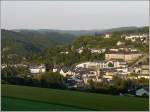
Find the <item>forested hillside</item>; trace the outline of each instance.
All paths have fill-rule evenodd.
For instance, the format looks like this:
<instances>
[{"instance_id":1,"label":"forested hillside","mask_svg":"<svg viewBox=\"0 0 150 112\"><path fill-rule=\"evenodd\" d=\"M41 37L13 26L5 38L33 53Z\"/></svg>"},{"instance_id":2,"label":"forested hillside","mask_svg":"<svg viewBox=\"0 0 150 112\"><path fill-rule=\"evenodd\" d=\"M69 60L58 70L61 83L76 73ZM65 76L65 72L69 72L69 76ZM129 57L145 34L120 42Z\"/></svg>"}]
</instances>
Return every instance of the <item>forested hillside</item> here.
<instances>
[{"instance_id":1,"label":"forested hillside","mask_svg":"<svg viewBox=\"0 0 150 112\"><path fill-rule=\"evenodd\" d=\"M125 42L125 46L129 46L135 48L137 48L144 52L148 52L148 45L143 46L142 44L138 42L139 41L135 42L126 41L122 38L121 37L122 34L143 33L148 33L148 27L135 28L131 27L133 28L122 28L106 30L102 33L103 32L96 32L92 34L94 35L88 35L74 36L72 32L67 31L51 30L1 30L2 34L2 63L8 61L10 64L10 60L17 63L17 59L19 63L24 57L26 58L30 58L30 62L36 60L36 62L41 63L51 63L66 64L68 65L76 63L76 62L92 60L103 60L104 58L104 54L93 54L89 53L89 51L85 49L83 53L79 55L75 50L82 47L87 48L99 48L97 49L105 48L107 49L117 47L116 44L119 41L123 41ZM106 32L111 33L112 38L108 39L109 38L103 38L105 33ZM66 51L70 52L68 55L59 53L62 52L66 52ZM116 31L114 32L110 32L114 30Z\"/></svg>"},{"instance_id":2,"label":"forested hillside","mask_svg":"<svg viewBox=\"0 0 150 112\"><path fill-rule=\"evenodd\" d=\"M18 31L6 30L1 30L1 42L2 58L2 62L8 61L9 63L10 61L11 60L18 61L18 62L23 59L21 58L28 57L29 57L33 55L36 55L42 51L46 48L53 47L59 44L59 45L63 44L67 44L73 41L73 40L75 36L70 34L54 32L41 32L30 30L22 30ZM13 60L16 59L18 60Z\"/></svg>"},{"instance_id":3,"label":"forested hillside","mask_svg":"<svg viewBox=\"0 0 150 112\"><path fill-rule=\"evenodd\" d=\"M2 41L2 49L3 53L5 53L12 54L12 53L20 55L28 55L32 53L37 53L46 48L57 45L58 44L66 44L72 42L72 41L74 38L74 36L70 34L62 34L55 32L45 32L31 31L24 31L26 30L16 32L14 31L5 30L1 30L2 38L1 43Z\"/></svg>"},{"instance_id":4,"label":"forested hillside","mask_svg":"<svg viewBox=\"0 0 150 112\"><path fill-rule=\"evenodd\" d=\"M115 48L119 48L120 46L117 45L117 42L120 41L125 43L125 45L121 46L122 47L128 47L137 49L142 52L147 53L148 53L148 45L146 44L143 45L140 41L132 42L123 38L121 38L122 34L135 33L137 33L137 30L132 30L134 31L127 31L121 32L123 31L112 32L111 34L111 38L104 38L104 35L97 35L93 36L87 35L80 36L73 41L72 44L64 46L57 46L52 48L48 48L43 51L40 55L36 55L35 57L32 57L31 61L36 63L40 63L55 64L61 66L68 66L73 65L76 63L87 61L105 60L105 53L91 53L90 49L106 49L106 53L108 49ZM144 33L148 33L148 28L145 27L143 28L138 29L138 33ZM84 48L83 52L82 53L78 53L78 51L76 51L80 48ZM64 52L68 52L67 54ZM65 53L60 53L63 52Z\"/></svg>"}]
</instances>

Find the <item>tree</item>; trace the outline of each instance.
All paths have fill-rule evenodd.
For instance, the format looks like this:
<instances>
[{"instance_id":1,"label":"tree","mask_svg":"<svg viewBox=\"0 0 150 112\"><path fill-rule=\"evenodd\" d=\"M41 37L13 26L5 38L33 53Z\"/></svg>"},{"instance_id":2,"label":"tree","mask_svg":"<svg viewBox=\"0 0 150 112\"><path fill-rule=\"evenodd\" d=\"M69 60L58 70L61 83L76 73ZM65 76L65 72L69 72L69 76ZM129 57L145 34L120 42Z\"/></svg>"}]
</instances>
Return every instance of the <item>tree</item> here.
<instances>
[{"instance_id":1,"label":"tree","mask_svg":"<svg viewBox=\"0 0 150 112\"><path fill-rule=\"evenodd\" d=\"M13 77L17 76L17 72L15 68L16 67L11 67L9 66L7 67L3 69L2 68L1 74L2 78Z\"/></svg>"},{"instance_id":2,"label":"tree","mask_svg":"<svg viewBox=\"0 0 150 112\"><path fill-rule=\"evenodd\" d=\"M88 79L89 88L91 89L95 89L95 84L93 80L91 78L89 81Z\"/></svg>"},{"instance_id":3,"label":"tree","mask_svg":"<svg viewBox=\"0 0 150 112\"><path fill-rule=\"evenodd\" d=\"M125 80L124 83L124 89L126 92L130 92L128 91L129 89L132 93L132 89L133 91L138 85L136 80L135 80L127 79L129 80Z\"/></svg>"},{"instance_id":4,"label":"tree","mask_svg":"<svg viewBox=\"0 0 150 112\"><path fill-rule=\"evenodd\" d=\"M134 73L130 73L130 77L131 76L138 78L138 74Z\"/></svg>"},{"instance_id":5,"label":"tree","mask_svg":"<svg viewBox=\"0 0 150 112\"><path fill-rule=\"evenodd\" d=\"M64 85L64 79L62 75L56 72L55 73L51 72L46 72L45 74L41 74L41 82L44 86L49 87L55 87L53 88L63 87Z\"/></svg>"},{"instance_id":6,"label":"tree","mask_svg":"<svg viewBox=\"0 0 150 112\"><path fill-rule=\"evenodd\" d=\"M26 67L20 67L22 66L16 67L11 67L9 66L7 67L1 70L3 71L0 73L2 73L2 77L8 78L9 77L20 77L24 78L28 76L26 75L29 75L29 69Z\"/></svg>"},{"instance_id":7,"label":"tree","mask_svg":"<svg viewBox=\"0 0 150 112\"><path fill-rule=\"evenodd\" d=\"M91 51L89 49L85 48L82 53L80 58L81 60L79 61L89 61L91 56Z\"/></svg>"},{"instance_id":8,"label":"tree","mask_svg":"<svg viewBox=\"0 0 150 112\"><path fill-rule=\"evenodd\" d=\"M114 66L110 61L108 64L108 67L114 67Z\"/></svg>"},{"instance_id":9,"label":"tree","mask_svg":"<svg viewBox=\"0 0 150 112\"><path fill-rule=\"evenodd\" d=\"M139 85L142 86L149 86L149 79L141 78L137 80Z\"/></svg>"},{"instance_id":10,"label":"tree","mask_svg":"<svg viewBox=\"0 0 150 112\"><path fill-rule=\"evenodd\" d=\"M16 68L17 74L17 76L22 77L28 77L26 76L30 74L30 73L29 69L26 67L18 67Z\"/></svg>"},{"instance_id":11,"label":"tree","mask_svg":"<svg viewBox=\"0 0 150 112\"><path fill-rule=\"evenodd\" d=\"M113 84L114 82L114 87L118 90L120 91L124 89L125 83L126 82L122 79L117 77L114 77L113 82L114 80Z\"/></svg>"}]
</instances>

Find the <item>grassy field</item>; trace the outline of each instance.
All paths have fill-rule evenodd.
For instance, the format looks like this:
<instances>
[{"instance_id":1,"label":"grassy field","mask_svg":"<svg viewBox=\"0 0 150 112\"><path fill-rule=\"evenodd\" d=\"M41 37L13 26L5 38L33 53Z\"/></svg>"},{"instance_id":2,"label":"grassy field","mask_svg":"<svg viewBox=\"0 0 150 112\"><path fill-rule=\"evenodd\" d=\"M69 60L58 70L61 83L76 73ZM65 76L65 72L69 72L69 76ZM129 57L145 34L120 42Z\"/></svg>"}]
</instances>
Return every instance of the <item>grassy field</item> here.
<instances>
[{"instance_id":1,"label":"grassy field","mask_svg":"<svg viewBox=\"0 0 150 112\"><path fill-rule=\"evenodd\" d=\"M134 110L135 111L143 111L148 110L148 97L147 99L143 98L132 97L122 96L116 96L100 94L92 93L88 93L72 91L63 90L51 89L42 88L30 87L23 86L7 85L2 85L1 92L2 90L2 110L107 110L107 111L111 110L116 111L114 110L130 111Z\"/></svg>"},{"instance_id":2,"label":"grassy field","mask_svg":"<svg viewBox=\"0 0 150 112\"><path fill-rule=\"evenodd\" d=\"M46 111L51 110L55 111L59 111L64 110L62 111L69 110L73 111L77 110L79 111L83 110L87 110L85 109L79 108L63 105L61 105L50 103L39 102L31 100L21 99L10 97L2 97L2 110L6 110L19 111L19 110L26 111L30 110L31 111L39 110L40 111L44 110Z\"/></svg>"}]
</instances>

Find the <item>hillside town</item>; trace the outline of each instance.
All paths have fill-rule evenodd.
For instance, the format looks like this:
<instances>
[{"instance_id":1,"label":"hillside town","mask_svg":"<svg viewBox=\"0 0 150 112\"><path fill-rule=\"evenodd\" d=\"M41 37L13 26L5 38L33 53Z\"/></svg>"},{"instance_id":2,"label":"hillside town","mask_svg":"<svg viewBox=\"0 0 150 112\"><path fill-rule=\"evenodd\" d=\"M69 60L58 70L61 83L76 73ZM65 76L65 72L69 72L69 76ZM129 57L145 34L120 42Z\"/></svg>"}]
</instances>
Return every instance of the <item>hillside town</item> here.
<instances>
[{"instance_id":1,"label":"hillside town","mask_svg":"<svg viewBox=\"0 0 150 112\"><path fill-rule=\"evenodd\" d=\"M2 0L1 3L1 59L1 63L0 67L1 71L1 110L6 111L85 111L149 111L149 87L150 82L149 67L149 40L150 36L149 23L149 0L139 0L138 2L135 0L89 0L91 1L75 0L71 1L67 0L40 0L31 1L25 0L22 1L18 0L13 1L9 0Z\"/></svg>"},{"instance_id":2,"label":"hillside town","mask_svg":"<svg viewBox=\"0 0 150 112\"><path fill-rule=\"evenodd\" d=\"M88 85L92 82L90 81L103 83L104 82L108 84L109 85L113 84L114 77L117 77L126 80L130 79L131 80L144 78L149 80L149 71L148 58L148 54L144 53L138 49L131 47L125 46L125 42L119 41L116 44L117 48L109 48L111 49L103 48L99 49L95 48L86 48L92 53L105 54L105 59L103 60L88 61L77 63L69 67L67 66L59 66L55 65L52 67L47 66L43 63L39 64L40 65L26 64L21 64L9 65L10 66L18 67L19 66L23 66L28 68L30 72L31 73L27 76L30 77L34 77L36 78L39 74L44 73L48 71L52 71L52 72L61 74L65 79L65 84L67 88L84 88ZM131 40L129 41L134 42L137 40L141 41L142 44L148 44L148 35L146 34L124 35L124 33L121 37L121 38L125 38L125 40ZM75 50L80 54L84 51L85 47L81 47ZM111 34L105 34L104 37L105 39L109 39L111 38ZM61 51L60 54L63 54L68 55L70 51ZM139 88L143 90L141 91L146 91L142 93L148 95L147 93L147 89L141 88ZM2 64L1 68L3 69L7 67L8 65L6 64ZM141 93L136 93L140 96ZM139 91L139 90L140 89L136 90Z\"/></svg>"}]
</instances>

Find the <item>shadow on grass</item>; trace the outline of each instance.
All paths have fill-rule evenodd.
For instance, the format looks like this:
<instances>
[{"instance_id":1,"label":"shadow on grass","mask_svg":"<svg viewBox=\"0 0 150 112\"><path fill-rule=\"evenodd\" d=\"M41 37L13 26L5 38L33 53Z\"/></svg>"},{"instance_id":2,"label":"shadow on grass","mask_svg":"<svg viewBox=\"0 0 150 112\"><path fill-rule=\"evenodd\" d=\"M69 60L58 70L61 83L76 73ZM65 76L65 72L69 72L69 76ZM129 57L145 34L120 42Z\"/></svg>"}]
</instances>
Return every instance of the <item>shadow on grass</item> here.
<instances>
[{"instance_id":1,"label":"shadow on grass","mask_svg":"<svg viewBox=\"0 0 150 112\"><path fill-rule=\"evenodd\" d=\"M33 100L22 98L13 97L7 96L2 96L2 98L3 99L3 98L8 98L16 100L22 100L29 101L35 103L43 103L53 105L66 107L65 111L70 111L69 109L67 110L67 108L73 108L74 111L78 110L91 111L98 111L96 109L86 108L78 106L76 106L69 104L71 105L67 104L63 104L51 102L41 101L36 100L38 101L34 100ZM11 109L6 109L3 107L2 106L2 110L6 110L4 111L9 110ZM50 108L48 109L45 110L49 110L53 111L53 109ZM2 100L1 99L1 103L3 104L3 100ZM37 110L35 109L37 108L33 109L31 110ZM21 111L21 109L16 109L19 110ZM24 109L27 110L29 109ZM22 110L24 110L23 108ZM57 110L56 108L55 110ZM58 110L60 110L59 108Z\"/></svg>"}]
</instances>

